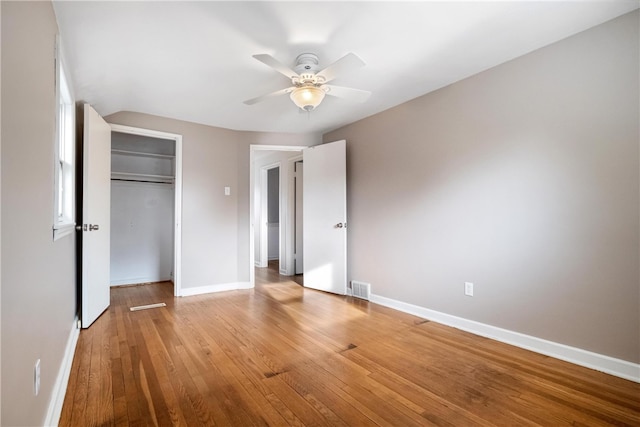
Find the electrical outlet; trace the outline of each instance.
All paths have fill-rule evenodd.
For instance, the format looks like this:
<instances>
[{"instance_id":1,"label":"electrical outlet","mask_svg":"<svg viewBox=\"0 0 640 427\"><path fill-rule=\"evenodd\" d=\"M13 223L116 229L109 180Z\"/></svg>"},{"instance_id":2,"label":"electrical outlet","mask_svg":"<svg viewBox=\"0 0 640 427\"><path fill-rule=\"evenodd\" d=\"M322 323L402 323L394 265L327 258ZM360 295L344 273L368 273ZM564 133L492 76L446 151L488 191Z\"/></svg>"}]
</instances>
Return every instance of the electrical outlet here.
<instances>
[{"instance_id":1,"label":"electrical outlet","mask_svg":"<svg viewBox=\"0 0 640 427\"><path fill-rule=\"evenodd\" d=\"M466 296L473 296L473 287L474 287L473 283L469 282L465 282L465 287L464 291Z\"/></svg>"},{"instance_id":2,"label":"electrical outlet","mask_svg":"<svg viewBox=\"0 0 640 427\"><path fill-rule=\"evenodd\" d=\"M38 396L40 389L40 359L36 359L38 360L35 362L34 371L34 396Z\"/></svg>"}]
</instances>

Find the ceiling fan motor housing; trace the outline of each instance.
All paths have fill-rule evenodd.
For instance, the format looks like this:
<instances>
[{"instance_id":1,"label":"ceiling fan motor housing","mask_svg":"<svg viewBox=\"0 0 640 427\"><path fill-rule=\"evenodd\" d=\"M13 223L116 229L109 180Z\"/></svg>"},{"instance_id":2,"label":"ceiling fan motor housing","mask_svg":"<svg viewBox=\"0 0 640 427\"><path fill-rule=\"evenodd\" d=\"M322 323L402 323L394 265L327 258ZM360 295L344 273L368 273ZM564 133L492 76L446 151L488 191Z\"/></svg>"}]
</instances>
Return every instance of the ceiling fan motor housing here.
<instances>
[{"instance_id":1,"label":"ceiling fan motor housing","mask_svg":"<svg viewBox=\"0 0 640 427\"><path fill-rule=\"evenodd\" d=\"M301 86L318 86L323 83L324 83L324 79L320 76L310 73L303 73L298 76L292 78L292 83L296 86L300 87Z\"/></svg>"}]
</instances>

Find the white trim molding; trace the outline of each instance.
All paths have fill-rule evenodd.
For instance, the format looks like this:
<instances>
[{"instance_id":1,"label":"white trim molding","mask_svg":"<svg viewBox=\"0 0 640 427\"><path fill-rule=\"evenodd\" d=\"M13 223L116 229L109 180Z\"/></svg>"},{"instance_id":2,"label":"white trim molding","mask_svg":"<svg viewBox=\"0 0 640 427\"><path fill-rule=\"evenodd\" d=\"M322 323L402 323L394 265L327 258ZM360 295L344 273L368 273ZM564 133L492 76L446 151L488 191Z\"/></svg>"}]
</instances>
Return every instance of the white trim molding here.
<instances>
[{"instance_id":1,"label":"white trim molding","mask_svg":"<svg viewBox=\"0 0 640 427\"><path fill-rule=\"evenodd\" d=\"M630 362L604 355L504 329L451 315L378 295L371 294L371 302L426 319L498 341L552 357L578 365L599 371L632 381L640 383L640 364Z\"/></svg>"},{"instance_id":2,"label":"white trim molding","mask_svg":"<svg viewBox=\"0 0 640 427\"><path fill-rule=\"evenodd\" d=\"M110 286L113 287L125 286L142 284L163 282L172 281L172 277L165 278L153 277L142 277L140 278L132 278L116 280L110 282Z\"/></svg>"},{"instance_id":3,"label":"white trim molding","mask_svg":"<svg viewBox=\"0 0 640 427\"><path fill-rule=\"evenodd\" d=\"M72 366L73 359L75 354L76 347L80 332L79 323L79 318L76 316L72 325L70 333L67 342L64 355L58 372L49 403L44 425L47 426L57 426L60 418Z\"/></svg>"},{"instance_id":4,"label":"white trim molding","mask_svg":"<svg viewBox=\"0 0 640 427\"><path fill-rule=\"evenodd\" d=\"M56 224L52 227L53 231L53 240L56 241L65 236L70 235L76 231L76 225L75 221L70 223L62 224Z\"/></svg>"},{"instance_id":5,"label":"white trim molding","mask_svg":"<svg viewBox=\"0 0 640 427\"><path fill-rule=\"evenodd\" d=\"M180 296L184 297L218 292L246 289L252 289L254 286L249 282L231 282L233 283L228 283L196 287L188 288L182 288Z\"/></svg>"}]
</instances>

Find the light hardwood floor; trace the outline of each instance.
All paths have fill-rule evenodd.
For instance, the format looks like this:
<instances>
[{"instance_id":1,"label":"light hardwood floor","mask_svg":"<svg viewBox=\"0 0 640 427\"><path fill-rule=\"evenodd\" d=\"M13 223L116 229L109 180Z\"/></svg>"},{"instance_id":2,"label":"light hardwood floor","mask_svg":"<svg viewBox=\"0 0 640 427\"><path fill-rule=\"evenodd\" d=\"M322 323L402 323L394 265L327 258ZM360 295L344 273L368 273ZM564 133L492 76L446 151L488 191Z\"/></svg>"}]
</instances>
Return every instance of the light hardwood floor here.
<instances>
[{"instance_id":1,"label":"light hardwood floor","mask_svg":"<svg viewBox=\"0 0 640 427\"><path fill-rule=\"evenodd\" d=\"M60 426L216 425L403 426L441 425L445 426L528 425L561 426L640 425L640 385L631 382L483 338L359 300L308 290L280 275L272 269L257 269L255 289L174 299L170 283L111 289L111 307L87 330L81 331L61 418ZM128 307L165 301L168 307L132 312Z\"/></svg>"}]
</instances>

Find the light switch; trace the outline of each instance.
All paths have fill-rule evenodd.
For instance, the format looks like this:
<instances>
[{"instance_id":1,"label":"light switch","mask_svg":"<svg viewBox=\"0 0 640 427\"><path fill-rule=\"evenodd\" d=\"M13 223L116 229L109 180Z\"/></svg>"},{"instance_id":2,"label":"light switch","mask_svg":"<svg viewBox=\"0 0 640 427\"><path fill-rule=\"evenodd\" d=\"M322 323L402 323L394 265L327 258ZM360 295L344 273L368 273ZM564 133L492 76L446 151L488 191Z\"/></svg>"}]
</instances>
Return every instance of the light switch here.
<instances>
[{"instance_id":1,"label":"light switch","mask_svg":"<svg viewBox=\"0 0 640 427\"><path fill-rule=\"evenodd\" d=\"M229 196L231 193L230 187L226 186L228 187L224 187L224 194L227 196Z\"/></svg>"}]
</instances>

